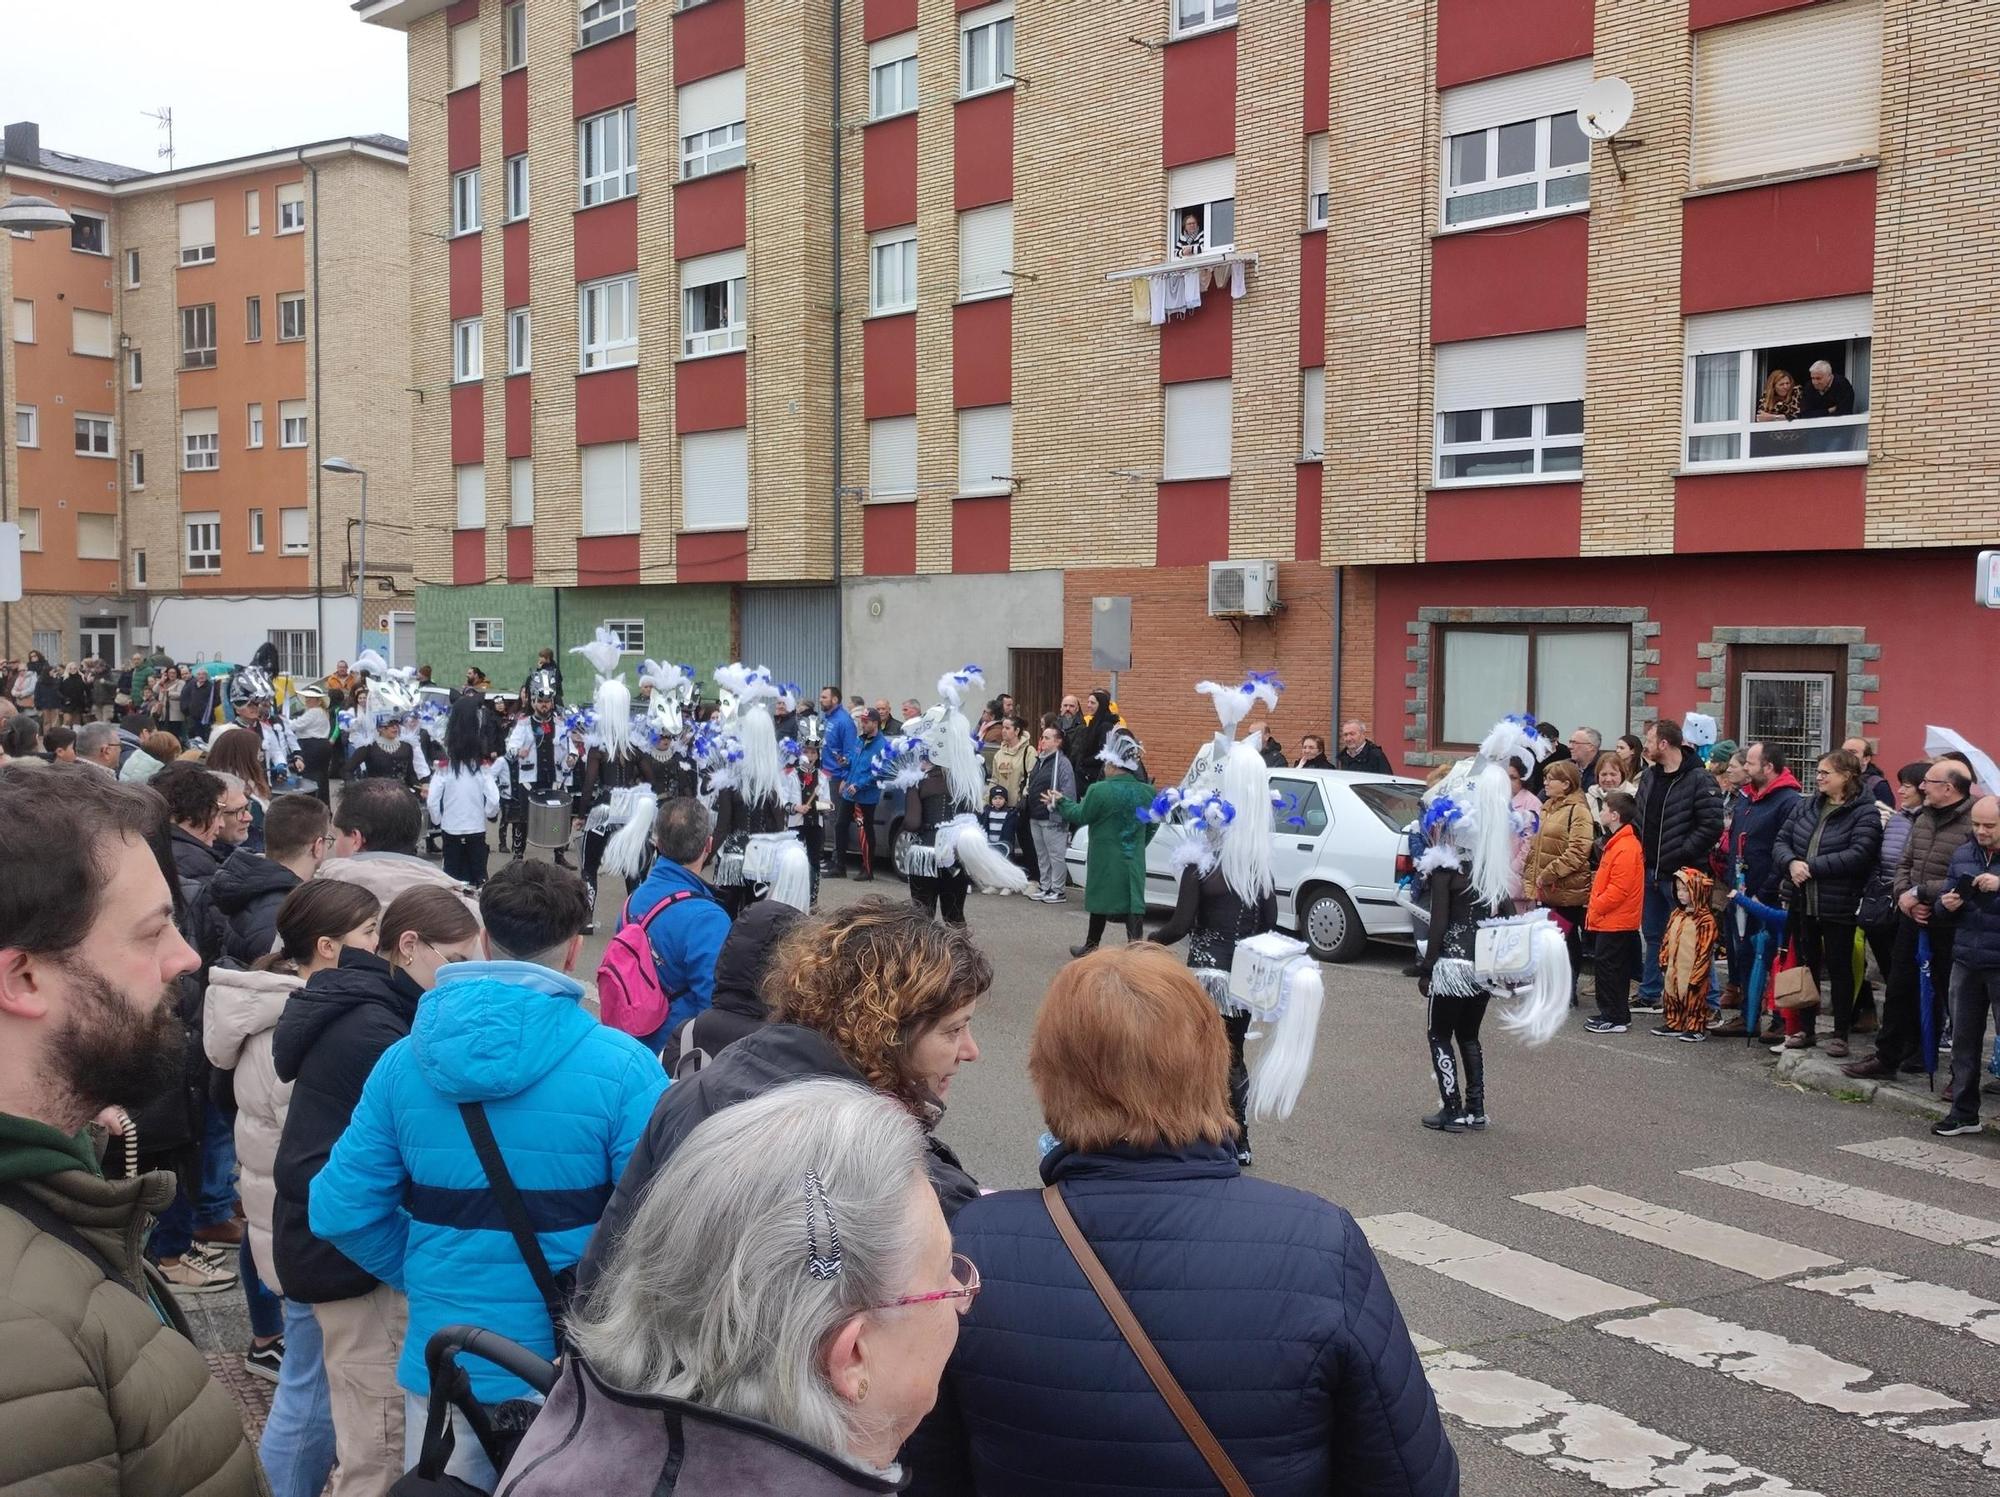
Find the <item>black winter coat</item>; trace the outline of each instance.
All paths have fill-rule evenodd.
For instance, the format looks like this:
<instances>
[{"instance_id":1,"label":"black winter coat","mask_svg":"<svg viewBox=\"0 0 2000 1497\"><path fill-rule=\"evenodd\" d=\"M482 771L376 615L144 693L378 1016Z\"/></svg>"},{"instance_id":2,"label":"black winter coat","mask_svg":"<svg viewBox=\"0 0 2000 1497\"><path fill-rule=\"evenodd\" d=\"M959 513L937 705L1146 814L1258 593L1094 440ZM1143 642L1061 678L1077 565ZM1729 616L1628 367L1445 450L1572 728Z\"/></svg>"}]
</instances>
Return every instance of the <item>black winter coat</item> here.
<instances>
[{"instance_id":1,"label":"black winter coat","mask_svg":"<svg viewBox=\"0 0 2000 1497\"><path fill-rule=\"evenodd\" d=\"M1706 870L1709 855L1721 835L1723 816L1722 796L1716 781L1690 753L1684 755L1682 771L1670 776L1657 765L1646 770L1637 786L1638 824L1644 857L1644 871L1648 881L1670 885L1674 874L1687 865ZM1647 842L1645 828L1649 825L1653 806L1663 800L1657 843Z\"/></svg>"},{"instance_id":2,"label":"black winter coat","mask_svg":"<svg viewBox=\"0 0 2000 1497\"><path fill-rule=\"evenodd\" d=\"M225 956L247 968L272 951L276 941L276 916L286 897L301 881L287 868L265 856L239 848L228 857L209 884L206 897L220 918L221 950L202 953L211 962Z\"/></svg>"},{"instance_id":3,"label":"black winter coat","mask_svg":"<svg viewBox=\"0 0 2000 1497\"><path fill-rule=\"evenodd\" d=\"M1864 793L1833 808L1820 835L1817 852L1809 857L1807 852L1827 799L1822 793L1800 799L1777 836L1773 852L1774 875L1783 885L1785 902L1793 911L1807 913L1826 921L1853 922L1862 891L1877 868L1883 828L1879 804ZM1812 876L1804 886L1792 884L1788 867L1795 860L1806 861Z\"/></svg>"},{"instance_id":4,"label":"black winter coat","mask_svg":"<svg viewBox=\"0 0 2000 1497\"><path fill-rule=\"evenodd\" d=\"M725 1047L766 1025L770 1014L759 990L777 942L803 915L783 902L766 899L753 904L736 918L716 958L712 1005L671 1030L663 1055L668 1072L679 1078L678 1062L685 1049L701 1050L706 1059L686 1072L690 1075L714 1059Z\"/></svg>"},{"instance_id":5,"label":"black winter coat","mask_svg":"<svg viewBox=\"0 0 2000 1497\"><path fill-rule=\"evenodd\" d=\"M1362 748L1357 752L1351 754L1344 749L1338 751L1336 763L1339 769L1352 772L1363 772L1387 775L1393 772L1385 751L1373 741L1364 741Z\"/></svg>"},{"instance_id":6,"label":"black winter coat","mask_svg":"<svg viewBox=\"0 0 2000 1497\"><path fill-rule=\"evenodd\" d=\"M1172 1372L1257 1497L1458 1497L1459 1466L1394 1297L1362 1232L1347 1211L1310 1194L1241 1174L1229 1147L1199 1143L1179 1151L1085 1153L1059 1148L1041 1161L1042 1180L1059 1185L1072 1215ZM901 1454L917 1494L1034 1494L1038 1497L1127 1497L1131 1494L1213 1492L1215 1481L1089 1287L1036 1191L1006 1191L973 1200L953 1221L955 1246L979 1266L984 1288L966 1314L933 1411Z\"/></svg>"},{"instance_id":7,"label":"black winter coat","mask_svg":"<svg viewBox=\"0 0 2000 1497\"><path fill-rule=\"evenodd\" d=\"M347 1126L368 1076L384 1051L411 1031L422 990L407 976L373 953L346 947L336 969L317 973L286 1002L273 1035L273 1061L278 1078L295 1084L276 1159L272 1230L275 1268L285 1296L311 1304L351 1298L371 1292L378 1280L309 1230L309 1186Z\"/></svg>"}]
</instances>

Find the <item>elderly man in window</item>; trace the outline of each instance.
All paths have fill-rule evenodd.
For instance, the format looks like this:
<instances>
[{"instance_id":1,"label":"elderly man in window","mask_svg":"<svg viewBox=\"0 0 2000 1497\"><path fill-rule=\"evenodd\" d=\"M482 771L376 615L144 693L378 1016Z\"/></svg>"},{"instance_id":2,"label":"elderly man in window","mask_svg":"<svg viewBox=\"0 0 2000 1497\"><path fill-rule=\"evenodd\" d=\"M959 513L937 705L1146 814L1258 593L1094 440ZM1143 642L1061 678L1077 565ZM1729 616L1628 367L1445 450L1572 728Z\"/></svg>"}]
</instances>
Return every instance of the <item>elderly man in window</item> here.
<instances>
[{"instance_id":1,"label":"elderly man in window","mask_svg":"<svg viewBox=\"0 0 2000 1497\"><path fill-rule=\"evenodd\" d=\"M1808 384L1799 391L1799 407L1797 419L1803 422L1818 421L1855 415L1856 401L1854 389L1847 379L1835 373L1830 363L1822 358L1810 366ZM1807 439L1809 452L1833 452L1849 450L1860 433L1860 428L1833 428L1809 433Z\"/></svg>"}]
</instances>

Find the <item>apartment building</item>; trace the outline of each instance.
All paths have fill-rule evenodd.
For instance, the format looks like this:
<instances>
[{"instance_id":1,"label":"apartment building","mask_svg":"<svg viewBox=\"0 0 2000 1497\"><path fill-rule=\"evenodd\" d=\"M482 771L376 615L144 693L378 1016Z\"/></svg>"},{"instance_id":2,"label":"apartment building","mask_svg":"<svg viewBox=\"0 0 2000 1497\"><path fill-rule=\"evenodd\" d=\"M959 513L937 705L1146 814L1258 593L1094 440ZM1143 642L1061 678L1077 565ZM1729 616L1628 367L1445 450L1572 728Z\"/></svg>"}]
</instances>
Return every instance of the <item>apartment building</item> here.
<instances>
[{"instance_id":1,"label":"apartment building","mask_svg":"<svg viewBox=\"0 0 2000 1497\"><path fill-rule=\"evenodd\" d=\"M1964 9L1920 0L1441 0L1395 5L1373 0L886 0L782 6L773 0L363 0L360 13L410 38L414 563L421 654L516 679L541 644L575 645L607 622L640 654L710 664L743 653L790 677L899 700L968 659L1035 709L1110 677L1159 764L1178 766L1210 728L1191 676L1276 668L1291 688L1274 728L1285 742L1354 714L1408 767L1454 752L1475 720L1522 708L1606 730L1694 707L1801 749L1882 723L1913 740L1926 716L2000 738L2000 717L1954 688L1959 649L2000 643L1967 594L1975 543L2000 529L1993 456L1948 391L1993 375L1994 173L1986 154L1951 147L1991 129L1993 105L1970 81L1997 43ZM1803 387L1819 362L1853 393L1851 414L1767 431L1753 398L1779 367ZM1591 140L1576 116L1586 86L1622 77L1637 105L1616 141Z\"/></svg>"},{"instance_id":2,"label":"apartment building","mask_svg":"<svg viewBox=\"0 0 2000 1497\"><path fill-rule=\"evenodd\" d=\"M394 620L412 618L408 548L407 154L403 141L377 136L328 141L168 172L144 172L45 149L33 123L7 126L0 191L49 197L73 217L73 228L0 238L0 297L11 309L5 349L4 516L23 528L23 601L4 606L4 654L116 660L155 643L179 660L242 660L268 639L289 673L315 676L355 648L360 514L358 480L321 471L321 455L341 455L370 474L368 627L388 640Z\"/></svg>"}]
</instances>

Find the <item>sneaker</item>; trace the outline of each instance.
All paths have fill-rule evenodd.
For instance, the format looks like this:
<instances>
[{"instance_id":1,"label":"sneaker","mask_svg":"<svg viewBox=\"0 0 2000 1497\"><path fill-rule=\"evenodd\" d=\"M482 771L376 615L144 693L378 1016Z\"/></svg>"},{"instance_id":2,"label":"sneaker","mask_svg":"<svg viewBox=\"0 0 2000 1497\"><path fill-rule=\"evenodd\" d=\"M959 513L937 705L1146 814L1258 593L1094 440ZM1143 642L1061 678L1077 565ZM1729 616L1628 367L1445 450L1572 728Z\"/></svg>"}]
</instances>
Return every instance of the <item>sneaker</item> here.
<instances>
[{"instance_id":1,"label":"sneaker","mask_svg":"<svg viewBox=\"0 0 2000 1497\"><path fill-rule=\"evenodd\" d=\"M226 1291L236 1286L238 1275L216 1266L196 1254L190 1253L177 1258L162 1260L156 1266L170 1287L178 1293L199 1295Z\"/></svg>"},{"instance_id":2,"label":"sneaker","mask_svg":"<svg viewBox=\"0 0 2000 1497\"><path fill-rule=\"evenodd\" d=\"M1662 1001L1658 999L1648 999L1642 996L1632 1000L1629 1005L1630 1011L1635 1014L1658 1014L1664 1012L1664 1006Z\"/></svg>"},{"instance_id":3,"label":"sneaker","mask_svg":"<svg viewBox=\"0 0 2000 1497\"><path fill-rule=\"evenodd\" d=\"M222 1244L208 1243L197 1240L192 1242L186 1256L199 1259L206 1264L234 1271L233 1265L238 1256L238 1251Z\"/></svg>"},{"instance_id":4,"label":"sneaker","mask_svg":"<svg viewBox=\"0 0 2000 1497\"><path fill-rule=\"evenodd\" d=\"M260 1346L253 1343L243 1356L244 1371L274 1383L280 1381L281 1367L285 1349L282 1336L268 1345Z\"/></svg>"},{"instance_id":5,"label":"sneaker","mask_svg":"<svg viewBox=\"0 0 2000 1497\"><path fill-rule=\"evenodd\" d=\"M1724 1037L1746 1037L1748 1030L1739 1011L1717 1022L1711 1023L1707 1032L1714 1035Z\"/></svg>"},{"instance_id":6,"label":"sneaker","mask_svg":"<svg viewBox=\"0 0 2000 1497\"><path fill-rule=\"evenodd\" d=\"M1053 904L1067 903L1067 896L1066 892L1059 890L1049 894L1046 898L1046 902Z\"/></svg>"},{"instance_id":7,"label":"sneaker","mask_svg":"<svg viewBox=\"0 0 2000 1497\"><path fill-rule=\"evenodd\" d=\"M1466 1126L1461 1119L1460 1115L1441 1107L1438 1112L1424 1117L1421 1121L1424 1127L1433 1131L1456 1133L1465 1131Z\"/></svg>"},{"instance_id":8,"label":"sneaker","mask_svg":"<svg viewBox=\"0 0 2000 1497\"><path fill-rule=\"evenodd\" d=\"M1680 1042L1695 1043L1704 1042L1708 1037L1707 1031L1703 1030L1679 1032L1675 1036Z\"/></svg>"},{"instance_id":9,"label":"sneaker","mask_svg":"<svg viewBox=\"0 0 2000 1497\"><path fill-rule=\"evenodd\" d=\"M1934 1125L1930 1130L1933 1136L1944 1137L1975 1135L1981 1131L1981 1123L1977 1118L1965 1119L1952 1113Z\"/></svg>"},{"instance_id":10,"label":"sneaker","mask_svg":"<svg viewBox=\"0 0 2000 1497\"><path fill-rule=\"evenodd\" d=\"M1670 1039L1676 1037L1680 1032L1668 1025L1663 1024L1651 1028L1649 1032L1653 1037Z\"/></svg>"},{"instance_id":11,"label":"sneaker","mask_svg":"<svg viewBox=\"0 0 2000 1497\"><path fill-rule=\"evenodd\" d=\"M1594 1017L1585 1021L1584 1027L1586 1031L1595 1034L1623 1034L1628 1032L1629 1026L1624 1023L1617 1023L1602 1017Z\"/></svg>"}]
</instances>

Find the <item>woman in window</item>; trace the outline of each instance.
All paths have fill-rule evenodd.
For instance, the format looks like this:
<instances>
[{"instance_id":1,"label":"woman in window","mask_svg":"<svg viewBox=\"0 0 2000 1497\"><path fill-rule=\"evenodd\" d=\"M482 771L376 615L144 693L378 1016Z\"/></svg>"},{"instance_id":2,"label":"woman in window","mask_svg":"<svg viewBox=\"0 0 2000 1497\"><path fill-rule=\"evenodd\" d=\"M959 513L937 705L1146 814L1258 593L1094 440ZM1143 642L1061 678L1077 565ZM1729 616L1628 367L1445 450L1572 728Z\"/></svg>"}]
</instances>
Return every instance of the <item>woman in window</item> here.
<instances>
[{"instance_id":1,"label":"woman in window","mask_svg":"<svg viewBox=\"0 0 2000 1497\"><path fill-rule=\"evenodd\" d=\"M1181 226L1176 236L1175 251L1177 257L1191 257L1203 253L1205 236L1200 211L1190 210L1182 214L1180 222Z\"/></svg>"},{"instance_id":2,"label":"woman in window","mask_svg":"<svg viewBox=\"0 0 2000 1497\"><path fill-rule=\"evenodd\" d=\"M1789 373L1782 369L1773 369L1765 381L1759 400L1755 419L1759 422L1793 421L1799 418L1801 400L1797 383Z\"/></svg>"}]
</instances>

